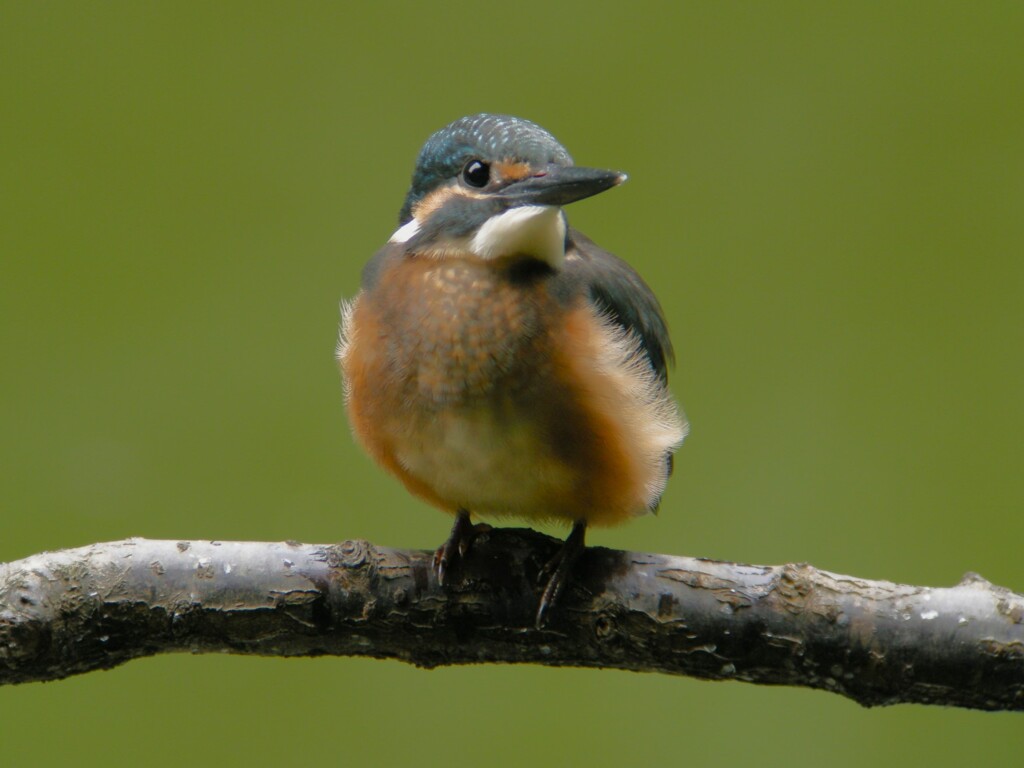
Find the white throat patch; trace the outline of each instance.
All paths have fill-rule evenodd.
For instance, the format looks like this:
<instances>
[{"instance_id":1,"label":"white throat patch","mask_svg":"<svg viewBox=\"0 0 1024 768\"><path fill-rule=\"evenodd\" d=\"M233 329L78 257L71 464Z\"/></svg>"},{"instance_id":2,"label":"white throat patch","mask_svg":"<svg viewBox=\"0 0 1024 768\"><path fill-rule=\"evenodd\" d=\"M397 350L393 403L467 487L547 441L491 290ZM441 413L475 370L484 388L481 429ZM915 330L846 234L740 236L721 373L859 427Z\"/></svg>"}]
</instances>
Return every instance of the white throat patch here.
<instances>
[{"instance_id":1,"label":"white throat patch","mask_svg":"<svg viewBox=\"0 0 1024 768\"><path fill-rule=\"evenodd\" d=\"M556 206L535 206L514 207L490 218L480 227L470 242L470 250L483 259L494 259L506 256L522 255L538 258L557 268L565 257L564 249L566 232L565 220L560 208Z\"/></svg>"}]
</instances>

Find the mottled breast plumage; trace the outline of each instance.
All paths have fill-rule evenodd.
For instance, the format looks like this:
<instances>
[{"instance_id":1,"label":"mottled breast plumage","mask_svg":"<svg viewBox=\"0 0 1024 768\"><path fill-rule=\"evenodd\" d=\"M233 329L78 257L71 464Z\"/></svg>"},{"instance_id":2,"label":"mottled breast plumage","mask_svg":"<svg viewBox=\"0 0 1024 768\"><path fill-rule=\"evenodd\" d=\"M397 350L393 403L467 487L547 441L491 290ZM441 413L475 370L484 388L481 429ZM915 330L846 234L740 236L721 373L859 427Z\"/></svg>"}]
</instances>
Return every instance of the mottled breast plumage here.
<instances>
[{"instance_id":1,"label":"mottled breast plumage","mask_svg":"<svg viewBox=\"0 0 1024 768\"><path fill-rule=\"evenodd\" d=\"M427 404L459 403L491 395L497 390L507 396L529 385L531 376L535 379L546 362L539 349L544 331L542 315L552 301L542 285L509 281L492 269L469 260L406 259L393 261L386 279L377 290L367 296L388 332L382 340L390 371Z\"/></svg>"}]
</instances>

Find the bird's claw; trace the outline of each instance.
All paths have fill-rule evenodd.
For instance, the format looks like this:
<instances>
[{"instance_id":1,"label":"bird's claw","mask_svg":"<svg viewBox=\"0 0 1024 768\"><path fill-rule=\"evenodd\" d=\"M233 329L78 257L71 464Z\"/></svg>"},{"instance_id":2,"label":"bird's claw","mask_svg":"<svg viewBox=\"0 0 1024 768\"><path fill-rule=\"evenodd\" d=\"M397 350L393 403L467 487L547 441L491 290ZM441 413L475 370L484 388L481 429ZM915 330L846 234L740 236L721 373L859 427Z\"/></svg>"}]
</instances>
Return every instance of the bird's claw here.
<instances>
[{"instance_id":1,"label":"bird's claw","mask_svg":"<svg viewBox=\"0 0 1024 768\"><path fill-rule=\"evenodd\" d=\"M481 534L491 530L491 526L483 523L472 525L468 512L460 510L457 515L448 539L435 551L433 562L434 570L440 585L444 586L451 570L457 562L465 558L474 540Z\"/></svg>"},{"instance_id":2,"label":"bird's claw","mask_svg":"<svg viewBox=\"0 0 1024 768\"><path fill-rule=\"evenodd\" d=\"M542 567L538 575L538 583L547 581L539 603L535 623L536 629L542 629L551 611L563 594L573 567L584 550L585 522L579 521L574 526L571 533L557 553Z\"/></svg>"}]
</instances>

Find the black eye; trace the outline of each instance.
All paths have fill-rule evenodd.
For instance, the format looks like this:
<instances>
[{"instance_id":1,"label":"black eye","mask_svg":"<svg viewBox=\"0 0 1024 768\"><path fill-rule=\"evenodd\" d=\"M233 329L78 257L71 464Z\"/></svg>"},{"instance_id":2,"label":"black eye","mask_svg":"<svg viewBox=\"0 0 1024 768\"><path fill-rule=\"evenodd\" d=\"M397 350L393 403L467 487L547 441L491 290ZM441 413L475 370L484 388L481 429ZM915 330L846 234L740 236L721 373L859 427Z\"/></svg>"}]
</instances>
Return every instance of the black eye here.
<instances>
[{"instance_id":1,"label":"black eye","mask_svg":"<svg viewBox=\"0 0 1024 768\"><path fill-rule=\"evenodd\" d=\"M468 162L464 168L462 174L464 180L468 185L479 188L485 186L489 180L489 165L475 159Z\"/></svg>"}]
</instances>

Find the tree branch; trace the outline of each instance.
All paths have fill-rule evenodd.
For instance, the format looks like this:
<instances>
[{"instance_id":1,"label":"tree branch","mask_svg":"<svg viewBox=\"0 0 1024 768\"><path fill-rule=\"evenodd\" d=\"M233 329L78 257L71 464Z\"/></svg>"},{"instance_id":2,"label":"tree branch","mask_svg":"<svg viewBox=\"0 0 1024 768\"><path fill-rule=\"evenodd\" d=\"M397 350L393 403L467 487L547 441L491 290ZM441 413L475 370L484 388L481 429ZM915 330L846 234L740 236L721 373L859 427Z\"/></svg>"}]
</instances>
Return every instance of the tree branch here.
<instances>
[{"instance_id":1,"label":"tree branch","mask_svg":"<svg viewBox=\"0 0 1024 768\"><path fill-rule=\"evenodd\" d=\"M428 552L390 549L357 540L327 546L292 543L178 542L133 539L32 556L0 567L0 684L52 680L91 670L109 668L133 658L171 651L222 652L284 656L355 655L399 659L425 667L466 663L499 662L624 669L817 688L843 694L866 706L913 702L998 710L1024 710L1024 597L970 574L952 588L916 587L836 575L803 564L756 566L588 547L566 595L544 630L533 629L538 572L560 543L533 531L504 529L480 536L450 588L437 586Z\"/></svg>"}]
</instances>

